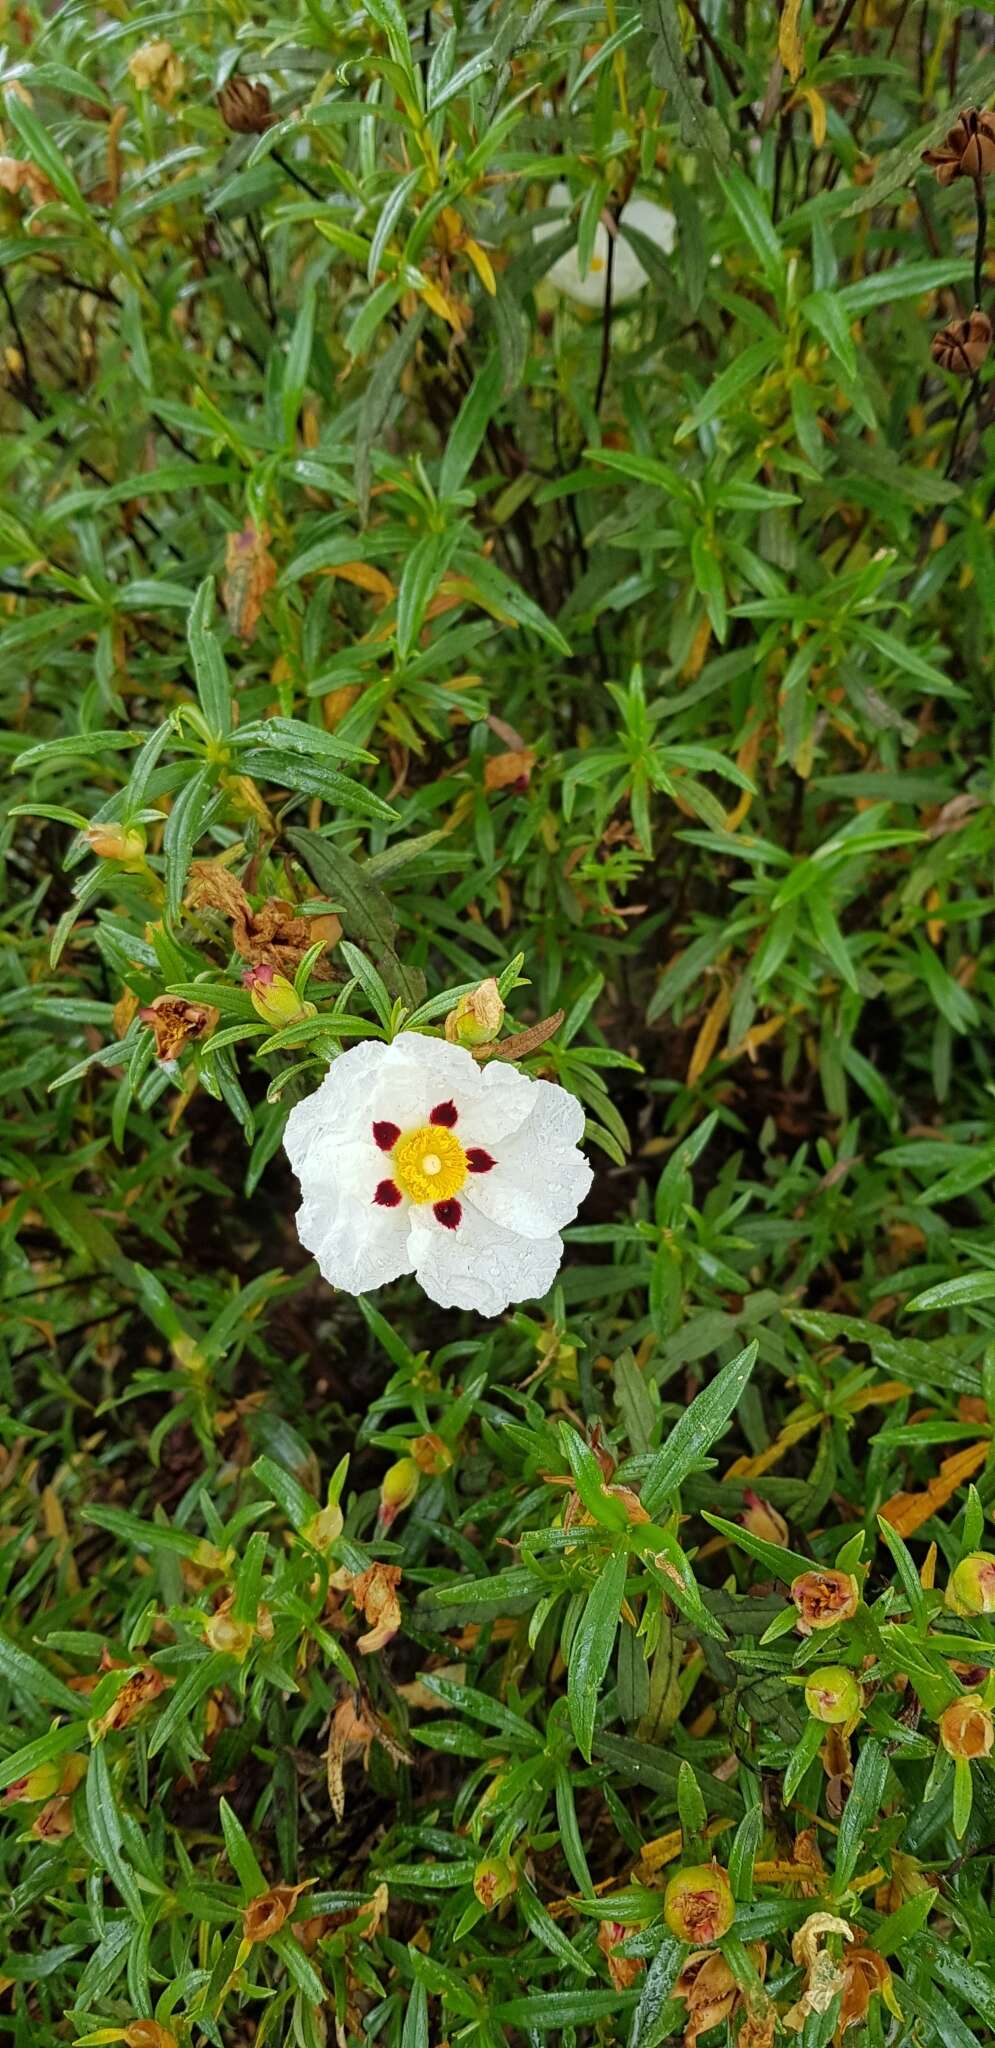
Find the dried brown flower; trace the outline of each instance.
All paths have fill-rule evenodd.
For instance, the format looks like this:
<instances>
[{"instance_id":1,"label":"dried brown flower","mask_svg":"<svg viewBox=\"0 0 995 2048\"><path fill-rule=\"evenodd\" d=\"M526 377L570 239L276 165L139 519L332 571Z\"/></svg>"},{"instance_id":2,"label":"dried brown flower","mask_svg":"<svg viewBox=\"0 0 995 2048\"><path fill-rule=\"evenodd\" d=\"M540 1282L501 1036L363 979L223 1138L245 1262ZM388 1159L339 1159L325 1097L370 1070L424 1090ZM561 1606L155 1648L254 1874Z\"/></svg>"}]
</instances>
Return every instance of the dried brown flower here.
<instances>
[{"instance_id":1,"label":"dried brown flower","mask_svg":"<svg viewBox=\"0 0 995 2048\"><path fill-rule=\"evenodd\" d=\"M358 1641L357 1647L363 1655L369 1655L385 1646L397 1632L401 1624L401 1611L396 1589L402 1579L399 1567L376 1563L353 1580L351 1590L356 1606L362 1609L370 1628Z\"/></svg>"},{"instance_id":2,"label":"dried brown flower","mask_svg":"<svg viewBox=\"0 0 995 2048\"><path fill-rule=\"evenodd\" d=\"M961 375L968 376L975 374L987 358L992 340L992 324L987 314L977 308L966 318L953 321L933 335L931 346L931 355L934 362L940 367Z\"/></svg>"},{"instance_id":3,"label":"dried brown flower","mask_svg":"<svg viewBox=\"0 0 995 2048\"><path fill-rule=\"evenodd\" d=\"M836 2040L840 2041L849 2027L863 2022L866 2017L872 1996L880 1993L892 2014L902 2017L893 1993L891 1971L883 1957L873 1950L861 1946L851 1950L844 1959L845 1982L836 2032Z\"/></svg>"},{"instance_id":4,"label":"dried brown flower","mask_svg":"<svg viewBox=\"0 0 995 2048\"><path fill-rule=\"evenodd\" d=\"M142 45L129 59L128 70L139 91L151 90L160 105L166 108L170 105L184 78L183 64L167 40L157 39Z\"/></svg>"},{"instance_id":5,"label":"dried brown flower","mask_svg":"<svg viewBox=\"0 0 995 2048\"><path fill-rule=\"evenodd\" d=\"M272 125L275 118L271 111L270 94L265 84L234 75L222 86L217 96L217 103L225 125L233 132L241 134L261 134Z\"/></svg>"},{"instance_id":6,"label":"dried brown flower","mask_svg":"<svg viewBox=\"0 0 995 2048\"><path fill-rule=\"evenodd\" d=\"M724 1957L718 1950L697 1950L687 1957L674 1986L674 1996L684 2001L688 2013L684 2035L685 2048L692 2048L699 2037L729 2018L744 2001L743 1991ZM766 1948L756 1943L748 1951L760 1977L764 1977L766 1966Z\"/></svg>"},{"instance_id":7,"label":"dried brown flower","mask_svg":"<svg viewBox=\"0 0 995 2048\"><path fill-rule=\"evenodd\" d=\"M623 1923L605 1920L600 1923L597 1936L597 1946L605 1959L613 1988L619 1991L629 1990L646 1967L644 1959L624 1956L617 1951L634 1930ZM680 1995L678 1986L675 1995Z\"/></svg>"},{"instance_id":8,"label":"dried brown flower","mask_svg":"<svg viewBox=\"0 0 995 2048\"><path fill-rule=\"evenodd\" d=\"M258 527L250 520L239 530L229 534L226 545L225 572L222 584L222 598L232 631L245 642L252 642L261 615L265 598L277 581L277 567L269 548L270 530L265 524Z\"/></svg>"},{"instance_id":9,"label":"dried brown flower","mask_svg":"<svg viewBox=\"0 0 995 2048\"><path fill-rule=\"evenodd\" d=\"M276 1886L249 1902L243 1913L243 1941L253 1944L267 1941L279 1933L298 1898L315 1880L309 1880L304 1883L292 1886L284 1884Z\"/></svg>"},{"instance_id":10,"label":"dried brown flower","mask_svg":"<svg viewBox=\"0 0 995 2048\"><path fill-rule=\"evenodd\" d=\"M210 1035L218 1023L220 1013L211 1006L197 1004L178 997L162 994L140 1011L141 1018L154 1032L156 1058L163 1062L175 1061L190 1043Z\"/></svg>"},{"instance_id":11,"label":"dried brown flower","mask_svg":"<svg viewBox=\"0 0 995 2048\"><path fill-rule=\"evenodd\" d=\"M310 919L298 915L293 904L283 898L269 898L254 912L243 885L220 861L205 860L192 863L186 901L191 908L217 910L231 922L233 945L241 957L254 965L267 965L292 978L305 952L320 939L328 948L336 944L341 934L341 924L334 914ZM328 980L332 972L327 962L320 957L313 970L313 979Z\"/></svg>"},{"instance_id":12,"label":"dried brown flower","mask_svg":"<svg viewBox=\"0 0 995 2048\"><path fill-rule=\"evenodd\" d=\"M95 1733L100 1739L112 1730L126 1727L149 1704L159 1697L167 1687L175 1682L150 1664L127 1678L111 1705L95 1724Z\"/></svg>"},{"instance_id":13,"label":"dried brown flower","mask_svg":"<svg viewBox=\"0 0 995 2048\"><path fill-rule=\"evenodd\" d=\"M995 118L990 112L967 109L962 111L940 145L923 152L922 162L934 171L939 185L946 187L960 176L978 180L988 176L995 168Z\"/></svg>"},{"instance_id":14,"label":"dried brown flower","mask_svg":"<svg viewBox=\"0 0 995 2048\"><path fill-rule=\"evenodd\" d=\"M0 190L16 197L26 190L32 206L39 207L58 196L49 178L29 160L0 155Z\"/></svg>"}]
</instances>

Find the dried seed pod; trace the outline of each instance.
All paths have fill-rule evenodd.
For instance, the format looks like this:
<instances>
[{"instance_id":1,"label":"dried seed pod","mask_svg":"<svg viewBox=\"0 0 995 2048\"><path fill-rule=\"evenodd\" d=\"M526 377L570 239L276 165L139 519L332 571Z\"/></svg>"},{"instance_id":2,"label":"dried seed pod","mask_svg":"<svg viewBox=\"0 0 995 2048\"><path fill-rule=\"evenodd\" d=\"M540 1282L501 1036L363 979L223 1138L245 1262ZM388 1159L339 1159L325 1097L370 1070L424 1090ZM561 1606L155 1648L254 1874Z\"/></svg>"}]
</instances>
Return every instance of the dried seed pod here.
<instances>
[{"instance_id":1,"label":"dried seed pod","mask_svg":"<svg viewBox=\"0 0 995 2048\"><path fill-rule=\"evenodd\" d=\"M791 1581L790 1594L797 1611L796 1629L803 1635L832 1627L838 1622L850 1619L857 1612L860 1595L858 1583L853 1576L836 1569L811 1569Z\"/></svg>"},{"instance_id":2,"label":"dried seed pod","mask_svg":"<svg viewBox=\"0 0 995 2048\"><path fill-rule=\"evenodd\" d=\"M932 360L940 367L965 376L974 375L984 362L989 352L992 338L992 323L984 312L976 308L968 318L951 322L933 336L931 347Z\"/></svg>"},{"instance_id":3,"label":"dried seed pod","mask_svg":"<svg viewBox=\"0 0 995 2048\"><path fill-rule=\"evenodd\" d=\"M272 125L274 117L271 111L270 95L266 85L235 75L226 81L217 95L217 103L226 126L237 134L261 134Z\"/></svg>"},{"instance_id":4,"label":"dried seed pod","mask_svg":"<svg viewBox=\"0 0 995 2048\"><path fill-rule=\"evenodd\" d=\"M995 1728L991 1711L985 1705L980 1694L970 1693L953 1702L939 1716L940 1737L944 1749L953 1757L968 1759L988 1756L995 1744Z\"/></svg>"},{"instance_id":5,"label":"dried seed pod","mask_svg":"<svg viewBox=\"0 0 995 2048\"><path fill-rule=\"evenodd\" d=\"M922 163L933 169L940 185L946 187L958 177L967 177L977 181L995 172L995 115L966 108L961 114L940 145L923 152Z\"/></svg>"}]
</instances>

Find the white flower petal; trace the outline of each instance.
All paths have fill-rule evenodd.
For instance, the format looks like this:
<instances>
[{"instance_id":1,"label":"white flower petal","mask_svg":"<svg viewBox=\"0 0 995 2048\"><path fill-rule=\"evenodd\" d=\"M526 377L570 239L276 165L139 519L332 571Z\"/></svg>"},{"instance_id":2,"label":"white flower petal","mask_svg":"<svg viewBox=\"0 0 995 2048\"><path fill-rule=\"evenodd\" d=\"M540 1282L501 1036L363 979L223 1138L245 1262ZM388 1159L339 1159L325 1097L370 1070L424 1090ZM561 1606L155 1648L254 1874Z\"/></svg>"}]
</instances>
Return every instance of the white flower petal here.
<instances>
[{"instance_id":1,"label":"white flower petal","mask_svg":"<svg viewBox=\"0 0 995 2048\"><path fill-rule=\"evenodd\" d=\"M355 1294L383 1285L414 1268L408 1240L412 1211L406 1200L393 1208L378 1205L373 1198L377 1182L390 1177L390 1162L370 1144L358 1143L339 1146L330 1153L327 1170L310 1175L296 1223L302 1244L314 1255L324 1278L333 1286Z\"/></svg>"},{"instance_id":2,"label":"white flower petal","mask_svg":"<svg viewBox=\"0 0 995 2048\"><path fill-rule=\"evenodd\" d=\"M286 1148L303 1187L298 1232L332 1286L363 1293L414 1269L427 1294L442 1305L498 1315L511 1301L543 1296L553 1281L563 1253L557 1229L573 1217L591 1182L591 1170L575 1146L585 1124L582 1106L559 1086L533 1080L505 1062L480 1066L464 1048L404 1032L389 1046L367 1042L340 1056L314 1094L290 1112ZM487 1150L497 1163L485 1174L470 1173L459 1193L460 1221L454 1230L439 1222L430 1203L418 1205L404 1197L392 1207L374 1199L381 1180L397 1182L390 1153L376 1146L372 1126L381 1119L405 1133L425 1124L438 1104L451 1101L457 1110L454 1133L465 1148Z\"/></svg>"},{"instance_id":3,"label":"white flower petal","mask_svg":"<svg viewBox=\"0 0 995 2048\"><path fill-rule=\"evenodd\" d=\"M666 255L672 255L676 244L677 223L675 215L668 209L650 200L638 197L630 200L622 210L619 218L621 226L630 226L637 232L653 243Z\"/></svg>"},{"instance_id":4,"label":"white flower petal","mask_svg":"<svg viewBox=\"0 0 995 2048\"><path fill-rule=\"evenodd\" d=\"M404 1092L403 1101L412 1127L428 1122L432 1108L443 1102L454 1101L461 1124L482 1086L481 1070L468 1051L461 1046L423 1037L416 1033L402 1032L393 1042L390 1049L394 1059L393 1070Z\"/></svg>"},{"instance_id":5,"label":"white flower petal","mask_svg":"<svg viewBox=\"0 0 995 2048\"><path fill-rule=\"evenodd\" d=\"M609 234L602 222L598 222L587 272L582 278L577 248L571 249L549 266L547 280L576 303L597 310L604 306L607 291ZM651 200L636 198L629 201L619 214L619 226L630 225L668 255L672 254L676 239L676 216ZM616 236L612 272L612 299L614 306L628 303L642 291L649 280L647 272L631 244L621 234ZM569 188L563 181L556 181L546 196L546 208L566 213L572 204ZM540 242L560 233L562 222L552 221L536 225L533 238Z\"/></svg>"},{"instance_id":6,"label":"white flower petal","mask_svg":"<svg viewBox=\"0 0 995 2048\"><path fill-rule=\"evenodd\" d=\"M337 1136L356 1135L369 1124L368 1106L382 1070L385 1053L389 1050L380 1042L370 1041L358 1044L337 1057L319 1088L292 1108L288 1117L283 1140L291 1165L300 1179L308 1168L313 1155L320 1157Z\"/></svg>"},{"instance_id":7,"label":"white flower petal","mask_svg":"<svg viewBox=\"0 0 995 2048\"><path fill-rule=\"evenodd\" d=\"M553 1283L562 1258L562 1243L556 1235L529 1240L485 1220L469 1203L462 1203L462 1220L454 1230L439 1224L430 1210L412 1210L409 1244L416 1278L428 1296L443 1307L473 1310L485 1316L497 1316L514 1301L541 1298Z\"/></svg>"},{"instance_id":8,"label":"white flower petal","mask_svg":"<svg viewBox=\"0 0 995 2048\"><path fill-rule=\"evenodd\" d=\"M488 1148L515 1133L524 1125L534 1110L536 1082L509 1062L493 1060L485 1065L481 1073L481 1085L477 1096L467 1108L465 1127L460 1133L463 1144Z\"/></svg>"},{"instance_id":9,"label":"white flower petal","mask_svg":"<svg viewBox=\"0 0 995 2048\"><path fill-rule=\"evenodd\" d=\"M508 1142L498 1145L492 1170L471 1175L461 1193L484 1216L507 1229L539 1238L557 1232L572 1220L592 1183L593 1171L573 1141L584 1133L584 1111L577 1099L559 1086L540 1081L531 1084L534 1105L527 1121Z\"/></svg>"}]
</instances>

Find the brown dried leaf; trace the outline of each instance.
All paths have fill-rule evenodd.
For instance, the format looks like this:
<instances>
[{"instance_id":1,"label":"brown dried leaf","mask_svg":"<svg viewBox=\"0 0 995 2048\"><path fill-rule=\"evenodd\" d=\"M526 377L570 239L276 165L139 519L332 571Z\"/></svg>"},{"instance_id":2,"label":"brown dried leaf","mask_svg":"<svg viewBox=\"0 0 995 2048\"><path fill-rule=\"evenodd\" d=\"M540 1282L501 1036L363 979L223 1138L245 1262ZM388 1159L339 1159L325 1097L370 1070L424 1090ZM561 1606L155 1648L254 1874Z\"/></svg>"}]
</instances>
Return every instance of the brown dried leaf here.
<instances>
[{"instance_id":1,"label":"brown dried leaf","mask_svg":"<svg viewBox=\"0 0 995 2048\"><path fill-rule=\"evenodd\" d=\"M473 1056L479 1060L494 1058L516 1061L528 1056L553 1037L563 1021L565 1012L560 1009L544 1020L501 1041L472 1048Z\"/></svg>"},{"instance_id":2,"label":"brown dried leaf","mask_svg":"<svg viewBox=\"0 0 995 2048\"><path fill-rule=\"evenodd\" d=\"M487 757L484 764L483 783L487 791L498 791L510 787L524 788L528 786L536 757L533 750L525 748L512 750Z\"/></svg>"},{"instance_id":3,"label":"brown dried leaf","mask_svg":"<svg viewBox=\"0 0 995 2048\"><path fill-rule=\"evenodd\" d=\"M277 580L277 568L269 549L270 532L268 526L257 527L250 521L238 532L229 534L226 546L225 574L222 583L222 599L232 629L240 639L248 643L253 639L262 611L264 599Z\"/></svg>"}]
</instances>

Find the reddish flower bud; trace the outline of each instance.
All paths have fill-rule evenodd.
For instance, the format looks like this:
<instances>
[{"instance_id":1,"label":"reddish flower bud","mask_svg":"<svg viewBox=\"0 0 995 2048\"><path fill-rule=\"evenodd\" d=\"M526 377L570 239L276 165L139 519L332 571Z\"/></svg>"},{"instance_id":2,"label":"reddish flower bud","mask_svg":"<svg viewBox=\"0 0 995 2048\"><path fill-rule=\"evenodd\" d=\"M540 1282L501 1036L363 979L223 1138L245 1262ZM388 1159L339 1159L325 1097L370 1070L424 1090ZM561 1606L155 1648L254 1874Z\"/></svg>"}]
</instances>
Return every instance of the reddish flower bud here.
<instances>
[{"instance_id":1,"label":"reddish flower bud","mask_svg":"<svg viewBox=\"0 0 995 2048\"><path fill-rule=\"evenodd\" d=\"M421 1476L418 1464L409 1456L396 1461L389 1469L382 1480L378 1521L381 1528L389 1527L397 1516L409 1507L417 1494Z\"/></svg>"},{"instance_id":2,"label":"reddish flower bud","mask_svg":"<svg viewBox=\"0 0 995 2048\"><path fill-rule=\"evenodd\" d=\"M288 978L275 970L271 965L264 963L244 970L242 977L243 983L249 991L253 1007L257 1013L274 1031L316 1015L315 1005L300 998Z\"/></svg>"},{"instance_id":3,"label":"reddish flower bud","mask_svg":"<svg viewBox=\"0 0 995 2048\"><path fill-rule=\"evenodd\" d=\"M768 1502L751 1489L744 1491L744 1510L741 1516L742 1526L755 1535L780 1547L787 1547L789 1533L787 1524L783 1516Z\"/></svg>"},{"instance_id":4,"label":"reddish flower bud","mask_svg":"<svg viewBox=\"0 0 995 2048\"><path fill-rule=\"evenodd\" d=\"M115 821L106 821L89 825L82 835L98 858L118 861L127 865L134 865L141 861L145 851L146 839L144 831L137 826L127 827Z\"/></svg>"}]
</instances>

